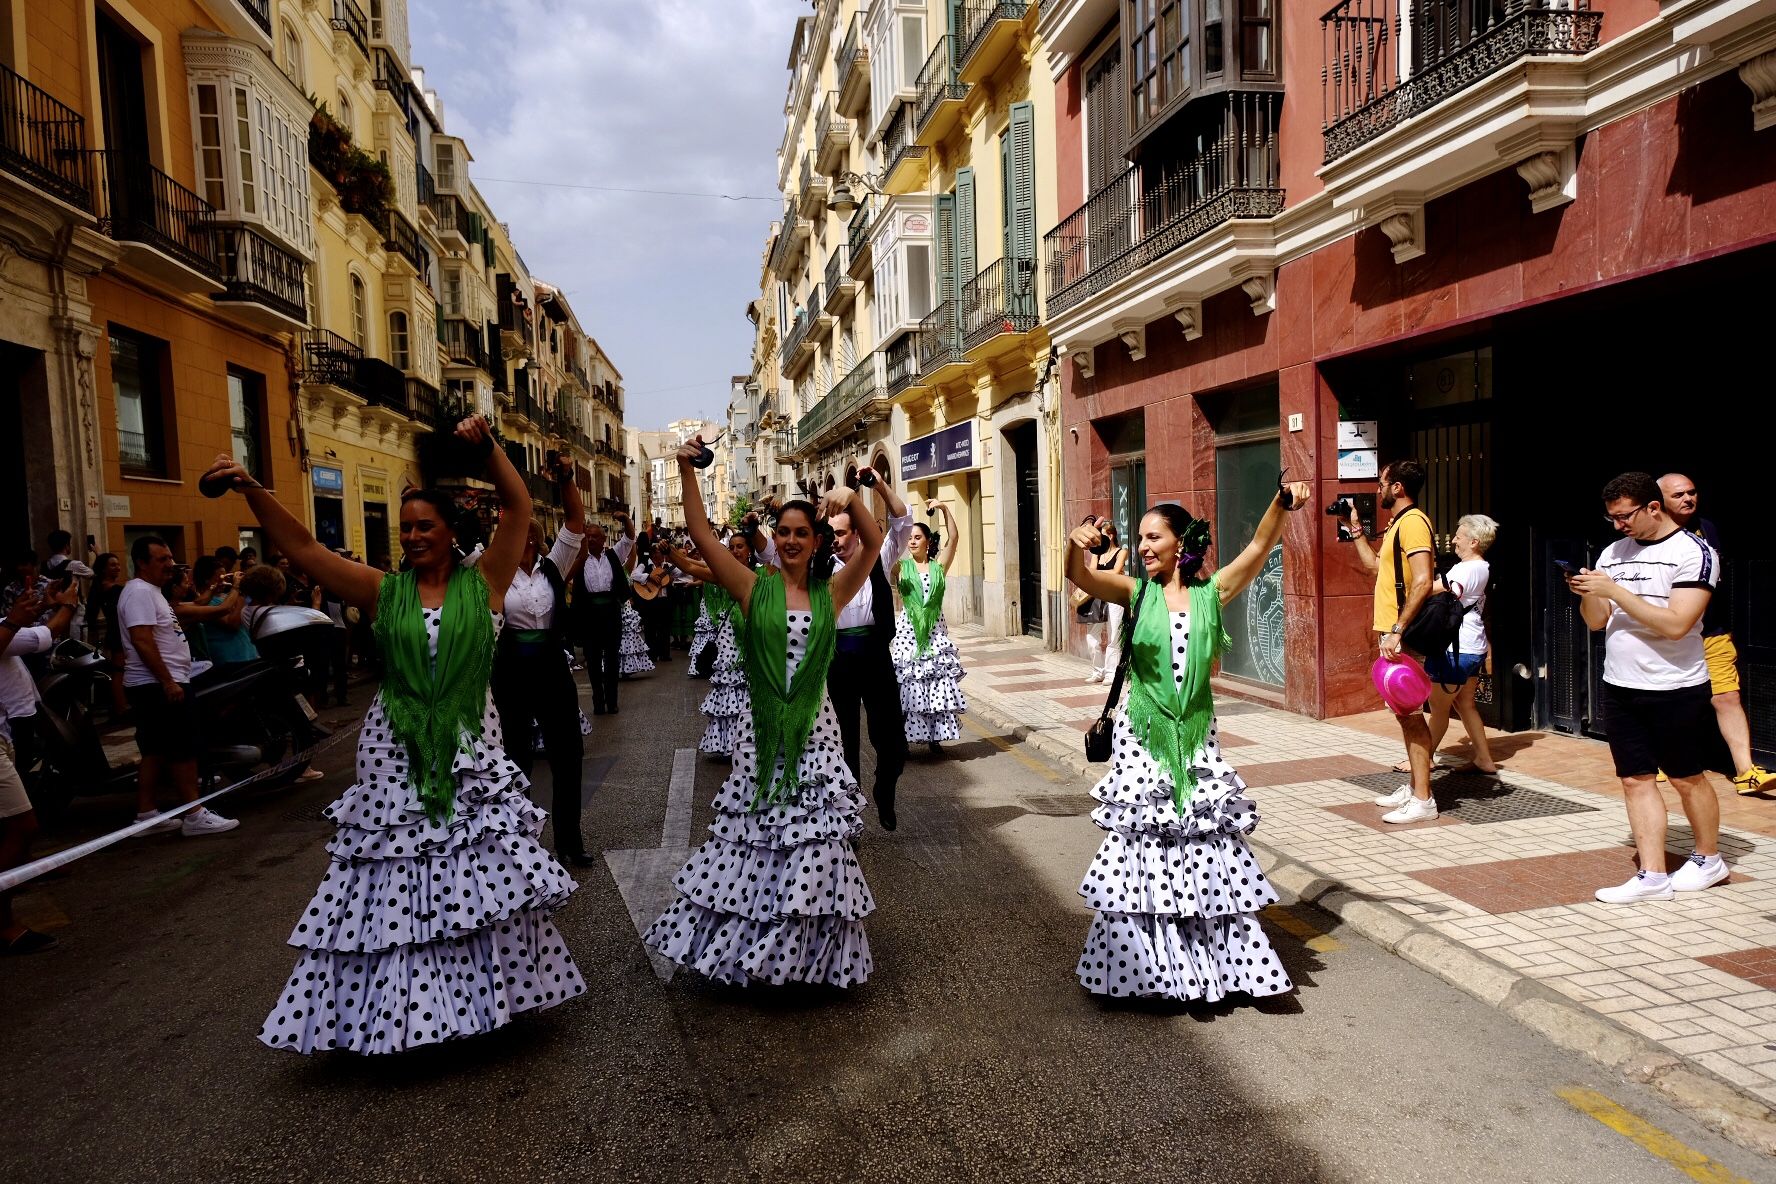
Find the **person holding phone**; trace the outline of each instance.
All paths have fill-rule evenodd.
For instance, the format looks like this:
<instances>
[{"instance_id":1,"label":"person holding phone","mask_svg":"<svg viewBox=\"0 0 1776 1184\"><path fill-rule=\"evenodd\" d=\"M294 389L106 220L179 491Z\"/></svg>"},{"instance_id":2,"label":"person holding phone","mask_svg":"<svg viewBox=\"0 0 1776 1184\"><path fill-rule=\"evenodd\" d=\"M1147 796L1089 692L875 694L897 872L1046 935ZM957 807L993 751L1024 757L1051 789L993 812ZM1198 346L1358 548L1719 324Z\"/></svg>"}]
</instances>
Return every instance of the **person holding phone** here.
<instances>
[{"instance_id":1,"label":"person holding phone","mask_svg":"<svg viewBox=\"0 0 1776 1184\"><path fill-rule=\"evenodd\" d=\"M1076 610L1080 620L1087 625L1087 644L1091 665L1088 683L1100 684L1113 675L1121 661L1122 627L1125 611L1123 607L1077 592ZM1127 568L1128 549L1120 544L1117 528L1109 518L1088 514L1081 525L1096 526L1101 540L1092 561L1098 571L1121 572Z\"/></svg>"},{"instance_id":2,"label":"person holding phone","mask_svg":"<svg viewBox=\"0 0 1776 1184\"><path fill-rule=\"evenodd\" d=\"M356 782L324 812L339 828L328 845L331 863L290 938L300 957L258 1035L270 1047L304 1053L329 1050L384 1054L492 1031L520 1012L548 1008L585 991L584 982L550 917L578 886L539 841L547 816L527 798L528 781L504 751L501 718L489 691L508 592L529 536L532 505L525 483L479 416L462 420L456 434L479 453L500 505L500 520L478 566L463 567L455 543L468 525L450 493L415 488L402 494L399 539L408 570L390 575L342 557L321 543L229 455L219 455L205 476L241 492L273 546L363 614L372 614L386 674L359 731Z\"/></svg>"}]
</instances>

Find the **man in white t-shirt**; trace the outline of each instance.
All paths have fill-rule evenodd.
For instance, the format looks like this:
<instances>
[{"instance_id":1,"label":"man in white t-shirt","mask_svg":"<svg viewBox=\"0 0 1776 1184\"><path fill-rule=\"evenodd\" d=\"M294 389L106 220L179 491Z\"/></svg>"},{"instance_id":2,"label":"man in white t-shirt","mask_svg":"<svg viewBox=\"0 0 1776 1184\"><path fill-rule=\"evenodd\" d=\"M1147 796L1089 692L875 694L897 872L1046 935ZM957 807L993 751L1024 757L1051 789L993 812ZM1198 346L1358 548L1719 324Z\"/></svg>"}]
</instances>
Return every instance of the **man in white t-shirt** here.
<instances>
[{"instance_id":1,"label":"man in white t-shirt","mask_svg":"<svg viewBox=\"0 0 1776 1184\"><path fill-rule=\"evenodd\" d=\"M1707 753L1717 731L1701 630L1703 616L1719 578L1719 557L1705 541L1679 527L1664 510L1660 488L1649 474L1630 471L1606 484L1602 496L1607 519L1625 536L1602 551L1595 567L1568 576L1569 587L1581 597L1581 614L1590 629L1605 631L1603 719L1639 853L1640 872L1624 884L1598 890L1595 897L1606 904L1671 899L1675 892L1699 891L1727 879L1729 872L1718 852L1719 805L1705 777ZM1654 779L1661 768L1679 794L1694 836L1694 853L1669 876L1665 864L1666 806Z\"/></svg>"},{"instance_id":2,"label":"man in white t-shirt","mask_svg":"<svg viewBox=\"0 0 1776 1184\"><path fill-rule=\"evenodd\" d=\"M125 585L118 602L118 619L125 652L124 690L136 722L136 742L141 755L138 776L138 822L158 817L157 797L169 785L186 804L198 800L198 726L196 708L189 694L192 662L188 641L162 590L174 570L171 551L157 536L143 536L134 542L130 552L136 576ZM201 806L176 817L163 818L145 834L179 829L187 836L221 833L239 824Z\"/></svg>"}]
</instances>

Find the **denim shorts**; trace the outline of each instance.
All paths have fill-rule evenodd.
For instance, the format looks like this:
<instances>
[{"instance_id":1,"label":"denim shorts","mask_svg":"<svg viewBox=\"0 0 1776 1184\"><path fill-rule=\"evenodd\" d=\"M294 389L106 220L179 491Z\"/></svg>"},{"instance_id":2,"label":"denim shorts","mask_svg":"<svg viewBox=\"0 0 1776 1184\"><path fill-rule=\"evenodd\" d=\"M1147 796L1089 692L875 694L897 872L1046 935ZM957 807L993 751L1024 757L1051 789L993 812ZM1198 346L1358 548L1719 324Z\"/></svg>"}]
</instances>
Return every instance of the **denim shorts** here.
<instances>
[{"instance_id":1,"label":"denim shorts","mask_svg":"<svg viewBox=\"0 0 1776 1184\"><path fill-rule=\"evenodd\" d=\"M1452 649L1425 658L1423 665L1426 673L1433 682L1441 685L1448 690L1457 690L1469 680L1483 672L1485 654L1463 654Z\"/></svg>"}]
</instances>

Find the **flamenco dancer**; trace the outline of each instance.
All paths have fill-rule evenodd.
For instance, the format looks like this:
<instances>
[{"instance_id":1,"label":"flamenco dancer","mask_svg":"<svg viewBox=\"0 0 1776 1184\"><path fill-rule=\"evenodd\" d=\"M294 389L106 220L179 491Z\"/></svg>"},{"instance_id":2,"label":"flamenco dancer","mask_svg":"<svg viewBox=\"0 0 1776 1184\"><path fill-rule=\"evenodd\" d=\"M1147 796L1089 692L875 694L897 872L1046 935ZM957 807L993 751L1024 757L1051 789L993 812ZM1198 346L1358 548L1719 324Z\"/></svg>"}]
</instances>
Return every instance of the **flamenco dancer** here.
<instances>
[{"instance_id":1,"label":"flamenco dancer","mask_svg":"<svg viewBox=\"0 0 1776 1184\"><path fill-rule=\"evenodd\" d=\"M655 655L646 638L641 609L644 603L651 613L653 605L647 602L659 597L662 586L658 569L650 567L643 556L648 553L646 548L637 548L631 556L630 575L638 569L647 574L638 586L632 581L621 611L621 638L619 646L620 674L624 678L653 671L655 667Z\"/></svg>"},{"instance_id":2,"label":"flamenco dancer","mask_svg":"<svg viewBox=\"0 0 1776 1184\"><path fill-rule=\"evenodd\" d=\"M672 562L702 580L702 603L698 624L693 643L691 666L696 669L702 645L711 644L716 647L713 665L700 676L708 678L711 685L699 708L708 722L699 744L699 751L730 758L736 742L740 720L751 712L740 638L742 632L739 605L707 565L675 549ZM750 570L754 567L752 545L748 536L737 532L725 542L730 553Z\"/></svg>"},{"instance_id":3,"label":"flamenco dancer","mask_svg":"<svg viewBox=\"0 0 1776 1184\"><path fill-rule=\"evenodd\" d=\"M706 517L692 463L703 447L695 436L678 450L690 534L718 580L745 612L744 659L751 691L751 710L738 727L733 769L717 794L711 837L680 870L675 881L680 896L644 935L644 942L669 959L720 982L733 984L803 982L845 987L864 981L873 969L863 922L875 906L850 841L861 831L864 801L841 749L838 724L825 685L836 644L836 609L864 586L882 543L881 531L858 506L859 560L826 578L830 543L813 505L793 500L779 510L774 537L781 567L755 572L717 541ZM827 496L828 514L856 505L855 491L842 487Z\"/></svg>"},{"instance_id":4,"label":"flamenco dancer","mask_svg":"<svg viewBox=\"0 0 1776 1184\"><path fill-rule=\"evenodd\" d=\"M933 558L933 549L940 546L939 537L923 522L912 526L907 545L907 554L898 565L897 582L903 606L897 618L891 653L905 721L907 743L928 743L933 754L940 752L941 742L960 739L958 716L968 708L958 684L965 674L956 645L950 637L942 611L947 571L955 555L957 524L948 506L933 499L927 502L928 512L944 514L945 528L939 553Z\"/></svg>"},{"instance_id":5,"label":"flamenco dancer","mask_svg":"<svg viewBox=\"0 0 1776 1184\"><path fill-rule=\"evenodd\" d=\"M1303 506L1311 493L1304 482L1280 489L1247 547L1230 563L1205 577L1200 566L1211 541L1207 524L1173 504L1155 505L1141 520L1137 551L1144 573L1138 578L1098 569L1087 554L1102 541L1095 523L1082 525L1070 535L1065 571L1077 588L1109 603L1129 606L1131 690L1115 721L1111 770L1093 789L1093 822L1107 834L1079 889L1096 916L1076 970L1082 984L1095 994L1214 1001L1234 991L1262 997L1294 988L1254 914L1278 899L1243 839L1259 822L1243 783L1220 753L1210 681L1212 663L1229 642L1222 628L1222 607L1249 586L1282 533L1285 511Z\"/></svg>"},{"instance_id":6,"label":"flamenco dancer","mask_svg":"<svg viewBox=\"0 0 1776 1184\"><path fill-rule=\"evenodd\" d=\"M388 1053L492 1031L523 1011L544 1009L585 991L581 975L549 917L578 886L538 842L547 815L527 799L525 778L502 750L501 720L488 693L506 592L527 540L532 505L524 483L478 416L461 422L456 434L488 455L486 475L502 501L502 518L478 566L469 569L455 558L457 510L447 494L413 489L402 496L399 539L409 570L388 575L329 551L226 453L205 474L242 491L273 547L349 604L371 615L386 674L359 733L356 782L324 812L339 827L328 848L332 863L289 940L302 953L259 1038L273 1048Z\"/></svg>"}]
</instances>

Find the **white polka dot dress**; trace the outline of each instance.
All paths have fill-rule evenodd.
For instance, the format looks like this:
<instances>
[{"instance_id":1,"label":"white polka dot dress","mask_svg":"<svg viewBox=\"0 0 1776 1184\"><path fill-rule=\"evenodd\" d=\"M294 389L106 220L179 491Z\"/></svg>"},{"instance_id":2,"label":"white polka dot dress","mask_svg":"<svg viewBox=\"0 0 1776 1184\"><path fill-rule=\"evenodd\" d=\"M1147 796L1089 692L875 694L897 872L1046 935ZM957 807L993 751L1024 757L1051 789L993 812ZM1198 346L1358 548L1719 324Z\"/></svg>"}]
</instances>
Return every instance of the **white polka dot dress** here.
<instances>
[{"instance_id":1,"label":"white polka dot dress","mask_svg":"<svg viewBox=\"0 0 1776 1184\"><path fill-rule=\"evenodd\" d=\"M701 653L705 646L716 639L716 620L712 616L706 599L700 590L698 594L699 606L688 651L693 661L686 662L686 676L690 678L696 677L696 656Z\"/></svg>"},{"instance_id":2,"label":"white polka dot dress","mask_svg":"<svg viewBox=\"0 0 1776 1184\"><path fill-rule=\"evenodd\" d=\"M732 984L807 982L847 987L864 982L873 967L863 921L876 907L853 848L865 800L844 761L837 719L825 695L798 766L800 787L791 801L752 811L759 775L750 712L741 716L732 772L718 792L710 839L692 855L674 880L680 896L644 935L644 941L665 957L717 981ZM787 670L792 676L805 651L813 614L790 610Z\"/></svg>"},{"instance_id":3,"label":"white polka dot dress","mask_svg":"<svg viewBox=\"0 0 1776 1184\"><path fill-rule=\"evenodd\" d=\"M967 711L967 703L958 683L965 675L957 647L947 632L947 624L941 611L931 627L929 653L918 655L917 638L904 607L897 613L895 633L889 649L900 691L907 741L913 743L954 741L960 738L959 715ZM926 596L930 593L931 579L929 569L918 573Z\"/></svg>"},{"instance_id":4,"label":"white polka dot dress","mask_svg":"<svg viewBox=\"0 0 1776 1184\"><path fill-rule=\"evenodd\" d=\"M740 609L736 606L719 615L711 637L717 645L717 656L709 678L710 689L700 704L700 710L708 722L698 745L701 752L724 755L732 754L739 740L741 720L746 719L750 725L750 700L744 663L736 630L741 621Z\"/></svg>"},{"instance_id":5,"label":"white polka dot dress","mask_svg":"<svg viewBox=\"0 0 1776 1184\"><path fill-rule=\"evenodd\" d=\"M324 813L338 828L328 847L332 862L289 939L303 953L259 1035L268 1046L305 1053L336 1049L368 1054L388 1053L492 1031L523 1011L547 1008L586 991L580 973L549 917L578 886L538 841L547 815L526 797L527 783L503 750L499 716L488 695L481 735L455 757L455 812L448 821L429 821L408 773L408 754L390 727L379 692L363 722L357 753L357 780ZM434 658L442 609L424 612Z\"/></svg>"},{"instance_id":6,"label":"white polka dot dress","mask_svg":"<svg viewBox=\"0 0 1776 1184\"><path fill-rule=\"evenodd\" d=\"M1107 834L1078 891L1097 914L1076 970L1082 984L1096 994L1215 1001L1234 991L1256 996L1283 993L1294 987L1254 914L1278 900L1244 839L1260 820L1240 778L1220 753L1215 724L1193 760L1198 783L1182 817L1174 805L1171 780L1133 733L1123 708L1116 717L1111 770L1091 792L1099 804L1091 818ZM1182 684L1189 624L1187 612L1173 612L1171 622L1174 677Z\"/></svg>"},{"instance_id":7,"label":"white polka dot dress","mask_svg":"<svg viewBox=\"0 0 1776 1184\"><path fill-rule=\"evenodd\" d=\"M656 667L648 651L640 615L633 602L626 600L621 609L621 631L619 645L619 674L625 676L650 672Z\"/></svg>"}]
</instances>

